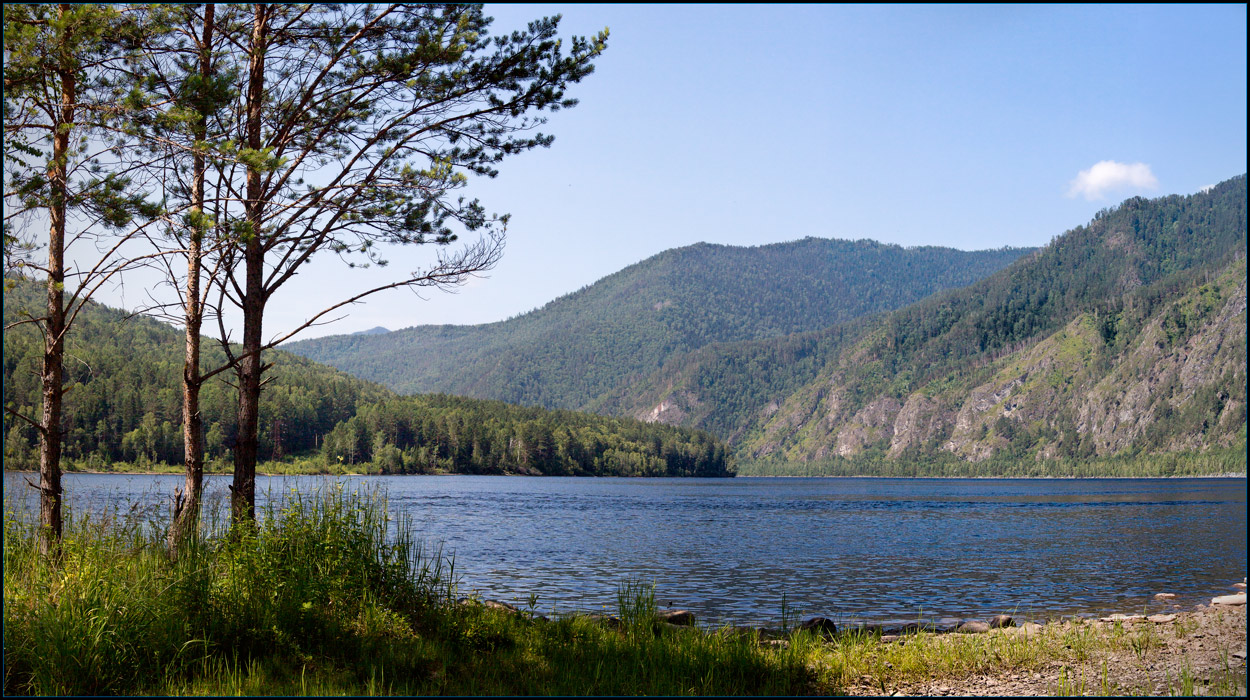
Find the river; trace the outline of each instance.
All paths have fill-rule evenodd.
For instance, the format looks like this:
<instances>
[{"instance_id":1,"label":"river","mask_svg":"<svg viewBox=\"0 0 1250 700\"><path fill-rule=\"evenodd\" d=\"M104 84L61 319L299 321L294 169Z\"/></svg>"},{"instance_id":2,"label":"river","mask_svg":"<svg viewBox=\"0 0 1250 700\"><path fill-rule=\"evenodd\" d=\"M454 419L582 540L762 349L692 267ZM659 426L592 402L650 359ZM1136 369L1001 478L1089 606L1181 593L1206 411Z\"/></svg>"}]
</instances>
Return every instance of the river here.
<instances>
[{"instance_id":1,"label":"river","mask_svg":"<svg viewBox=\"0 0 1250 700\"><path fill-rule=\"evenodd\" d=\"M1229 584L1247 575L1247 479L937 479L807 478L659 479L410 476L343 478L349 488L384 489L392 509L409 514L420 538L454 556L461 590L517 604L534 592L540 612L614 609L617 586L631 579L654 584L660 606L690 609L706 624L778 624L784 604L791 617L822 615L844 623L946 622L1006 613L1030 619L1164 609L1150 599L1157 592L1174 592L1186 607L1229 592ZM78 512L108 510L156 521L168 518L169 498L182 477L169 475L67 474L63 482L68 506ZM329 477L260 477L257 502L326 485ZM4 485L8 507L35 507L34 492L21 483L27 475L5 472ZM207 502L224 514L228 476L208 477Z\"/></svg>"}]
</instances>

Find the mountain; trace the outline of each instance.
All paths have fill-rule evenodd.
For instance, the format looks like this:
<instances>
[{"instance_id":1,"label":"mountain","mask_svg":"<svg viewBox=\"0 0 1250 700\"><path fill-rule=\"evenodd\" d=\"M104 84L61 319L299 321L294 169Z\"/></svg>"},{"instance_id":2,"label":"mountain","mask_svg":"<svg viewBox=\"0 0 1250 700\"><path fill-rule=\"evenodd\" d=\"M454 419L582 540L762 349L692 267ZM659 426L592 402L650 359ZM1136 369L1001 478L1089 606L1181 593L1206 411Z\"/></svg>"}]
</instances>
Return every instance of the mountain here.
<instances>
[{"instance_id":1,"label":"mountain","mask_svg":"<svg viewBox=\"0 0 1250 700\"><path fill-rule=\"evenodd\" d=\"M709 430L729 440L741 458L779 461L882 460L1038 460L1201 450L1245 442L1246 426L1246 177L1242 175L1196 195L1130 199L970 287L942 293L902 309L779 339L713 345L674 358L648 378L619 389L596 404L596 410Z\"/></svg>"},{"instance_id":2,"label":"mountain","mask_svg":"<svg viewBox=\"0 0 1250 700\"><path fill-rule=\"evenodd\" d=\"M351 335L380 335L390 333L390 330L381 326L377 326L366 330L358 331Z\"/></svg>"},{"instance_id":3,"label":"mountain","mask_svg":"<svg viewBox=\"0 0 1250 700\"><path fill-rule=\"evenodd\" d=\"M260 453L263 460L298 455L303 468L326 470L331 465L393 473L451 472L489 474L655 476L733 476L724 443L704 432L628 419L512 406L499 402L440 396L398 397L383 387L285 352L267 352L270 380L261 394ZM64 457L67 468L107 469L117 462L181 464L183 457L181 411L182 331L157 321L90 302L77 318L66 346L66 376L71 385L64 403ZM5 405L31 417L40 404L39 367L43 342L33 325L21 325L4 333L3 380ZM207 383L200 394L206 429L206 454L211 466L224 467L235 435L235 391L224 382L228 374ZM5 469L34 469L38 462L35 429L6 412L3 420ZM5 280L4 317L5 326L44 304L44 291L35 283ZM223 353L206 338L204 365L212 368L223 359Z\"/></svg>"},{"instance_id":4,"label":"mountain","mask_svg":"<svg viewBox=\"0 0 1250 700\"><path fill-rule=\"evenodd\" d=\"M666 251L528 313L503 322L473 326L420 326L377 336L334 336L287 344L284 349L406 393L446 393L554 408L593 408L602 395L651 374L671 358L712 343L776 337L823 328L867 314L902 307L942 290L964 286L1004 267L1031 250L1021 249L969 252L937 247L905 248L873 242L807 238L799 241L748 248L703 244Z\"/></svg>"}]
</instances>

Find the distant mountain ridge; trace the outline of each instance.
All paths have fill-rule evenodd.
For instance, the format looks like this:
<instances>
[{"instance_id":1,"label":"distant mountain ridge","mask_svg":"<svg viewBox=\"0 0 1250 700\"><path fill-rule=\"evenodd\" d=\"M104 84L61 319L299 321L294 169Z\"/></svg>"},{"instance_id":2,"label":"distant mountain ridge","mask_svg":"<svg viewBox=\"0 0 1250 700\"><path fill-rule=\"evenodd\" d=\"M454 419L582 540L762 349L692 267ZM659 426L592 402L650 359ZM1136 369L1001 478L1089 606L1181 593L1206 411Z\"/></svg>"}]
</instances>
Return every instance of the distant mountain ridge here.
<instances>
[{"instance_id":1,"label":"distant mountain ridge","mask_svg":"<svg viewBox=\"0 0 1250 700\"><path fill-rule=\"evenodd\" d=\"M595 408L606 395L659 369L671 358L713 343L777 337L824 328L864 315L902 307L941 290L965 286L1005 266L1033 249L1007 249L971 252L935 247L906 248L869 241L809 239L749 248L703 244L670 250L631 266L531 312L502 322L473 326L426 326L397 330L382 336L334 336L287 344L284 349L407 393L446 393L554 408Z\"/></svg>"},{"instance_id":2,"label":"distant mountain ridge","mask_svg":"<svg viewBox=\"0 0 1250 700\"><path fill-rule=\"evenodd\" d=\"M945 292L899 310L785 338L713 345L674 358L659 371L602 399L595 410L709 430L729 440L741 458L795 462L847 459L933 460L1046 459L1203 450L1246 442L1246 177L1242 175L1196 195L1129 200L968 288Z\"/></svg>"}]
</instances>

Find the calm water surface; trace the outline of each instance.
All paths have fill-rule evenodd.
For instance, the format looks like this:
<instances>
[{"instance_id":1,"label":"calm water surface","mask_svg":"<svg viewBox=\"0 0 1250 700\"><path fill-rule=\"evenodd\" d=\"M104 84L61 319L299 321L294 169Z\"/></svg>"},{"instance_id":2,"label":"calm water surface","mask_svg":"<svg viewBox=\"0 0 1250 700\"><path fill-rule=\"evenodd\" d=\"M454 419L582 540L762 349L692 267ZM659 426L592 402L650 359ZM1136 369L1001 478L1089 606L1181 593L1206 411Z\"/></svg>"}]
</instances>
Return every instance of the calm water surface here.
<instances>
[{"instance_id":1,"label":"calm water surface","mask_svg":"<svg viewBox=\"0 0 1250 700\"><path fill-rule=\"evenodd\" d=\"M655 583L660 604L691 609L709 623L776 624L784 603L796 614L887 624L918 619L945 621L1007 612L1027 618L1163 609L1149 600L1155 592L1174 592L1185 607L1224 593L1247 573L1247 484L1246 479L1062 480L839 479L835 478L644 479L439 476L435 477L350 477L343 480L353 487L385 489L392 508L412 515L419 537L453 554L462 589L515 603L536 592L540 611L614 609L617 585L631 578ZM77 510L115 508L143 517L167 518L170 497L182 476L68 475L64 484L68 505ZM258 501L327 483L327 477L258 478ZM5 497L36 503L18 474L5 473ZM208 478L208 502L224 512L228 476Z\"/></svg>"}]
</instances>

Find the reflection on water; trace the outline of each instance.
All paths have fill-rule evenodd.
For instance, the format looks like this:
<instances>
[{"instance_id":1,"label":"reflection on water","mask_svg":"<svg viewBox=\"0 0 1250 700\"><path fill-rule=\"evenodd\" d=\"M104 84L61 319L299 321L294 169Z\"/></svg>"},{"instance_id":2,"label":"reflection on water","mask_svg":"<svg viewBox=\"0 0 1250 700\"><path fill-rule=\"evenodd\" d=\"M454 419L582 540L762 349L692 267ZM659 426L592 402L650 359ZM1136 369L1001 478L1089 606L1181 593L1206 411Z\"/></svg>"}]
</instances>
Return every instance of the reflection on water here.
<instances>
[{"instance_id":1,"label":"reflection on water","mask_svg":"<svg viewBox=\"0 0 1250 700\"><path fill-rule=\"evenodd\" d=\"M1082 480L809 479L598 479L445 476L441 477L351 477L350 484L386 490L392 508L411 514L420 536L454 554L462 590L479 590L486 596L515 602L537 592L541 611L613 608L617 585L631 578L655 583L659 602L692 610L711 623L776 623L783 602L797 614L886 623L922 618L939 620L1013 613L1023 617L1142 611L1156 592L1173 592L1186 606L1223 593L1246 574L1246 479ZM67 505L80 511L112 507L154 519L168 518L169 500L181 476L66 475ZM316 477L259 478L260 500L327 481ZM16 474L5 473L5 494L36 508L33 495ZM227 477L208 478L209 506L225 514Z\"/></svg>"}]
</instances>

